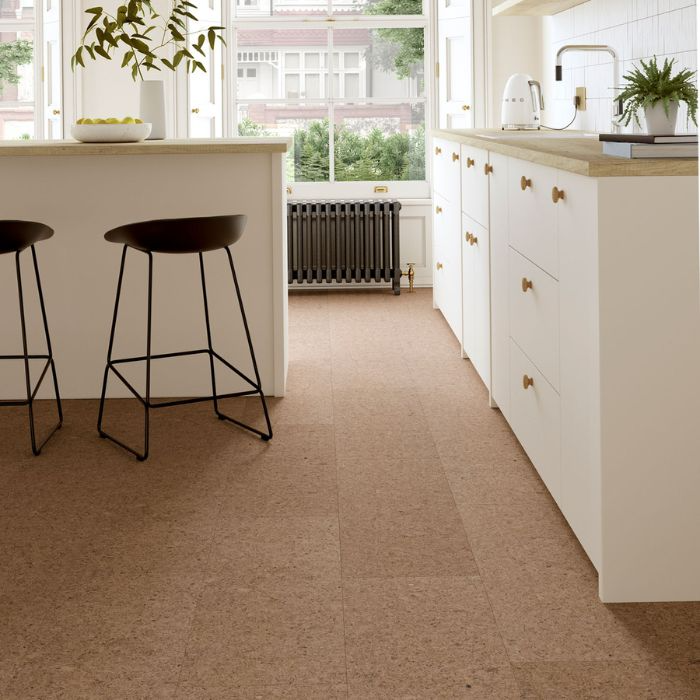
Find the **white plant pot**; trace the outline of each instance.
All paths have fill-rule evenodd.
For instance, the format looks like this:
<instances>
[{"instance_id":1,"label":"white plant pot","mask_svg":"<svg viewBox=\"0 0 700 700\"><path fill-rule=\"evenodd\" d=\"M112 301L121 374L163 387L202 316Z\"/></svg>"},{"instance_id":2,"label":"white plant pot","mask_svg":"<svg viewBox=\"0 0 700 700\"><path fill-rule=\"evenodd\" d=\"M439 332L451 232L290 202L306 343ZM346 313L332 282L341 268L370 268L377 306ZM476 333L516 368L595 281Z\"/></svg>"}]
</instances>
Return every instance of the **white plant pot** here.
<instances>
[{"instance_id":1,"label":"white plant pot","mask_svg":"<svg viewBox=\"0 0 700 700\"><path fill-rule=\"evenodd\" d=\"M664 109L663 102L658 102L653 105L645 107L644 111L647 129L647 134L656 135L669 136L675 134L679 105L678 101L669 103L668 116Z\"/></svg>"},{"instance_id":2,"label":"white plant pot","mask_svg":"<svg viewBox=\"0 0 700 700\"><path fill-rule=\"evenodd\" d=\"M152 124L152 130L147 140L161 140L166 138L165 92L164 87L164 82L161 80L153 80L140 82L140 117L144 122Z\"/></svg>"}]
</instances>

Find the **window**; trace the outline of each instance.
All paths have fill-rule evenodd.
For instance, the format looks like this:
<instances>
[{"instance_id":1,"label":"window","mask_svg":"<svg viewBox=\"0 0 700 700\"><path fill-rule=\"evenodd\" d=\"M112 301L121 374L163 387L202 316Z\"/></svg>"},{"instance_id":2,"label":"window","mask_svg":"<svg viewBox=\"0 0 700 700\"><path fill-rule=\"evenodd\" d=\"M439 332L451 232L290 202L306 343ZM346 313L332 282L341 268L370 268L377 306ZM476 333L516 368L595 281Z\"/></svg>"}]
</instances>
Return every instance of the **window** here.
<instances>
[{"instance_id":1,"label":"window","mask_svg":"<svg viewBox=\"0 0 700 700\"><path fill-rule=\"evenodd\" d=\"M31 139L37 136L35 92L35 10L33 0L0 0L0 139Z\"/></svg>"},{"instance_id":2,"label":"window","mask_svg":"<svg viewBox=\"0 0 700 700\"><path fill-rule=\"evenodd\" d=\"M428 26L421 0L257 0L233 0L234 89L230 99L234 133L242 135L281 135L294 137L294 146L288 157L287 179L296 183L324 183L396 181L425 183L425 125L426 107L424 46ZM255 63L255 75L248 74L247 64ZM394 9L404 14L392 17Z\"/></svg>"}]
</instances>

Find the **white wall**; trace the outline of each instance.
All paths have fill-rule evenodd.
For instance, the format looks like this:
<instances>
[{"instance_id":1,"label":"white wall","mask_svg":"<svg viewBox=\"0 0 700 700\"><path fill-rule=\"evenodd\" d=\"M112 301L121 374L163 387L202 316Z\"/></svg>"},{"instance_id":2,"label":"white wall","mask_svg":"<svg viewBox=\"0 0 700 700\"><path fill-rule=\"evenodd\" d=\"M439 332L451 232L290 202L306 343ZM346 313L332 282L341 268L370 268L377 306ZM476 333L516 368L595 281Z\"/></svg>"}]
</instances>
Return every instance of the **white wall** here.
<instances>
[{"instance_id":1,"label":"white wall","mask_svg":"<svg viewBox=\"0 0 700 700\"><path fill-rule=\"evenodd\" d=\"M491 53L492 57L491 102L490 127L501 127L501 104L505 85L509 77L515 73L525 73L542 82L544 77L542 69L542 18L522 16L497 16L492 19Z\"/></svg>"},{"instance_id":2,"label":"white wall","mask_svg":"<svg viewBox=\"0 0 700 700\"><path fill-rule=\"evenodd\" d=\"M621 71L618 86L622 84L621 77L643 58L647 59L655 55L661 60L668 57L677 59L675 68L697 69L696 0L591 0L583 4L544 20L543 63L545 75L545 95L548 99L543 123L560 127L569 122L573 114L572 100L577 86L586 86L588 94L588 109L578 115L573 128L610 132L612 122L613 64L608 54L571 53L564 56L564 79L560 84L554 81L555 53L560 46L571 43L610 44L618 53ZM697 131L692 122L686 128L686 109L682 107L678 125L679 131Z\"/></svg>"}]
</instances>

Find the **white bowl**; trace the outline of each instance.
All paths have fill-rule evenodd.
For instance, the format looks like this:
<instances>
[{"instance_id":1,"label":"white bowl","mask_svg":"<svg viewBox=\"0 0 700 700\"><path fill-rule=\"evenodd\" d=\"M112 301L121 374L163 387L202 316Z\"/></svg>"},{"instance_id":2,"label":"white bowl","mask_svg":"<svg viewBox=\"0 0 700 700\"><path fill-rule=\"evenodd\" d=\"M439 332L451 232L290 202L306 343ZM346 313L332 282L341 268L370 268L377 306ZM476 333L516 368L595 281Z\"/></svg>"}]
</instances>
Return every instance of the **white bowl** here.
<instances>
[{"instance_id":1,"label":"white bowl","mask_svg":"<svg viewBox=\"0 0 700 700\"><path fill-rule=\"evenodd\" d=\"M71 128L71 134L76 140L87 143L107 143L130 142L139 142L144 140L150 135L152 127L152 123L134 123L132 124L74 124Z\"/></svg>"}]
</instances>

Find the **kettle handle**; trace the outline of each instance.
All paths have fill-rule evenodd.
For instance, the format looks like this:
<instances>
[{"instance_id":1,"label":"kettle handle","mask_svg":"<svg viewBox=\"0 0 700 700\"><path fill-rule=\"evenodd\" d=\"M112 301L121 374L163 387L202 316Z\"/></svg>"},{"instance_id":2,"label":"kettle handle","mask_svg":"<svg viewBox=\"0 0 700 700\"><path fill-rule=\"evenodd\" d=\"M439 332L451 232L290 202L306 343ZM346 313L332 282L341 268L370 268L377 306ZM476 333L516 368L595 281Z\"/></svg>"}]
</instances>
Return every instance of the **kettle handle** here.
<instances>
[{"instance_id":1,"label":"kettle handle","mask_svg":"<svg viewBox=\"0 0 700 700\"><path fill-rule=\"evenodd\" d=\"M528 83L529 87L530 85L533 104L533 109L537 109L537 104L535 98L534 91L531 89L536 86L539 99L539 108L543 111L545 107L544 104L544 100L541 86L540 82L535 80L530 80Z\"/></svg>"}]
</instances>

